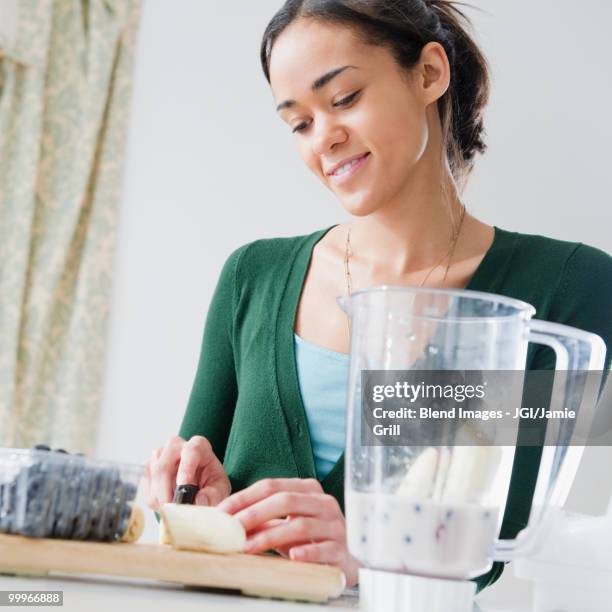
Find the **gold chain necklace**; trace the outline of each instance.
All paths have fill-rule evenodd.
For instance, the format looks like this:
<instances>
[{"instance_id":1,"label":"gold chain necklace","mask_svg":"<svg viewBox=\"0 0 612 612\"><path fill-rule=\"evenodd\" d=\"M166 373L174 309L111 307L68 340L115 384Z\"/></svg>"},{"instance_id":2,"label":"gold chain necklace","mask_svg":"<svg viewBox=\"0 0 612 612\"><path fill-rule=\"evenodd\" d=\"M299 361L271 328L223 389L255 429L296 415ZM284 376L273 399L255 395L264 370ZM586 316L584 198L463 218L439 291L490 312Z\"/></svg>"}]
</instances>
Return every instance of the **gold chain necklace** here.
<instances>
[{"instance_id":1,"label":"gold chain necklace","mask_svg":"<svg viewBox=\"0 0 612 612\"><path fill-rule=\"evenodd\" d=\"M434 265L428 272L418 287L423 287L426 282L436 268L448 257L448 260L442 282L446 281L451 262L462 226L466 209L464 204L462 204L461 214L457 230L454 233L449 250ZM347 294L350 298L352 294L352 280L349 261L353 253L350 241L350 226L347 233L344 260L344 266L347 288ZM347 320L348 324L349 334L350 336L350 315Z\"/></svg>"}]
</instances>

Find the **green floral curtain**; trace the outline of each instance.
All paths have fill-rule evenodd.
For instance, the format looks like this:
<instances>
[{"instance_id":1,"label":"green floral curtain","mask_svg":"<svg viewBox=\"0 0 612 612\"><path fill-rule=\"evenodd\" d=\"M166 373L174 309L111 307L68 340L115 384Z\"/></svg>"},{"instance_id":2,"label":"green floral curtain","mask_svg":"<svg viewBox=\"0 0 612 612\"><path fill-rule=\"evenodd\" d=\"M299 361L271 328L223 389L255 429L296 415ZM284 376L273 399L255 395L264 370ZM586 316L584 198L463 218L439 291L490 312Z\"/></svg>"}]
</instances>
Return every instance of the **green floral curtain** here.
<instances>
[{"instance_id":1,"label":"green floral curtain","mask_svg":"<svg viewBox=\"0 0 612 612\"><path fill-rule=\"evenodd\" d=\"M125 136L131 88L135 41L140 11L139 0L0 0L0 144L0 446L30 446L41 441L73 451L89 452L93 448L102 383L117 207L121 187Z\"/></svg>"}]
</instances>

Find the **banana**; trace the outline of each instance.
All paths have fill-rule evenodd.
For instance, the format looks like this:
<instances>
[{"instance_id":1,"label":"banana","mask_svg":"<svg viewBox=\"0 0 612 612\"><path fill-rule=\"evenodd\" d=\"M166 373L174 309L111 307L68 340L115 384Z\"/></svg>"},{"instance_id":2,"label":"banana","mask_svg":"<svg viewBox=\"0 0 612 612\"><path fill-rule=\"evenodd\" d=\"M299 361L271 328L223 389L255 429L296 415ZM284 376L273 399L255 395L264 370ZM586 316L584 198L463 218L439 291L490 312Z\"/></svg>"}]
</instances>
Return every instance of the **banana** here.
<instances>
[{"instance_id":1,"label":"banana","mask_svg":"<svg viewBox=\"0 0 612 612\"><path fill-rule=\"evenodd\" d=\"M420 453L404 477L396 491L397 494L416 498L429 497L432 492L438 459L438 453L434 448L428 447Z\"/></svg>"},{"instance_id":2,"label":"banana","mask_svg":"<svg viewBox=\"0 0 612 612\"><path fill-rule=\"evenodd\" d=\"M396 494L416 498L436 497L445 502L464 503L479 503L488 491L497 473L502 457L501 449L496 446L456 446L451 449L436 449L429 447L423 450L413 463L396 490Z\"/></svg>"},{"instance_id":3,"label":"banana","mask_svg":"<svg viewBox=\"0 0 612 612\"><path fill-rule=\"evenodd\" d=\"M144 530L145 522L145 517L141 508L133 505L127 528L121 539L122 542L127 543L132 543L137 541L141 536Z\"/></svg>"},{"instance_id":4,"label":"banana","mask_svg":"<svg viewBox=\"0 0 612 612\"><path fill-rule=\"evenodd\" d=\"M449 502L464 503L480 503L488 491L497 473L502 457L501 447L493 446L455 446L453 451L442 499Z\"/></svg>"},{"instance_id":5,"label":"banana","mask_svg":"<svg viewBox=\"0 0 612 612\"><path fill-rule=\"evenodd\" d=\"M170 545L172 544L163 516L160 516L159 527L159 537L158 541L159 545Z\"/></svg>"},{"instance_id":6,"label":"banana","mask_svg":"<svg viewBox=\"0 0 612 612\"><path fill-rule=\"evenodd\" d=\"M160 512L172 544L175 548L191 550L224 553L239 552L243 550L246 542L246 536L243 526L237 518L221 511L214 507L185 504L166 503L162 505Z\"/></svg>"}]
</instances>

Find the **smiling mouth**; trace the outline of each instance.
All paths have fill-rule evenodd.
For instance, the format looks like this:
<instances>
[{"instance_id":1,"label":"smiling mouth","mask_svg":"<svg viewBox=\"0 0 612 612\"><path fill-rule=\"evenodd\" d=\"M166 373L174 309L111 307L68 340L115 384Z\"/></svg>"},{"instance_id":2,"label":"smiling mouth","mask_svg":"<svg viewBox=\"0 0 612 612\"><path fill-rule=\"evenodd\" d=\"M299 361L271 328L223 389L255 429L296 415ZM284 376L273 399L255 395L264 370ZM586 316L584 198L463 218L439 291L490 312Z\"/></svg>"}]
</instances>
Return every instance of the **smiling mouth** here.
<instances>
[{"instance_id":1,"label":"smiling mouth","mask_svg":"<svg viewBox=\"0 0 612 612\"><path fill-rule=\"evenodd\" d=\"M346 163L333 171L329 176L335 183L345 179L354 174L361 168L370 155L370 153L368 152L361 156Z\"/></svg>"},{"instance_id":2,"label":"smiling mouth","mask_svg":"<svg viewBox=\"0 0 612 612\"><path fill-rule=\"evenodd\" d=\"M339 176L347 172L351 167L355 165L361 160L369 154L367 151L366 153L358 157L353 159L339 167L334 170L334 171L329 173L330 176Z\"/></svg>"}]
</instances>

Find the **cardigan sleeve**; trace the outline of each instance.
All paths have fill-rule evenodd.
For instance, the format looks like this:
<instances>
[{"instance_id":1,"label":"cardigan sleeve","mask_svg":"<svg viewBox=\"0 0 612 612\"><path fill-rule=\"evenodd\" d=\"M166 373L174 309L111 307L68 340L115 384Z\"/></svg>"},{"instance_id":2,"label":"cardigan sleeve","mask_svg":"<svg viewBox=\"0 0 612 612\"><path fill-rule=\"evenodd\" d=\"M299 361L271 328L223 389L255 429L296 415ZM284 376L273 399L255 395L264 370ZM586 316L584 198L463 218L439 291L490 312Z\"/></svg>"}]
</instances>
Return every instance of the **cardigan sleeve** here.
<instances>
[{"instance_id":1,"label":"cardigan sleeve","mask_svg":"<svg viewBox=\"0 0 612 612\"><path fill-rule=\"evenodd\" d=\"M201 435L208 439L217 457L223 460L238 393L234 351L234 315L236 271L244 246L232 253L224 264L207 313L198 365L191 393L179 432L181 438L188 439L195 435Z\"/></svg>"},{"instance_id":2,"label":"cardigan sleeve","mask_svg":"<svg viewBox=\"0 0 612 612\"><path fill-rule=\"evenodd\" d=\"M612 357L612 263L612 257L601 250L579 243L567 261L546 320L567 325L597 334L605 341L606 349L604 380L608 376ZM541 457L542 448L533 446L517 447L504 519L500 535L501 539L513 538L527 525ZM535 370L555 369L555 354L549 347L539 345L530 368ZM475 579L478 592L495 582L503 573L504 563L495 562L491 570Z\"/></svg>"}]
</instances>

